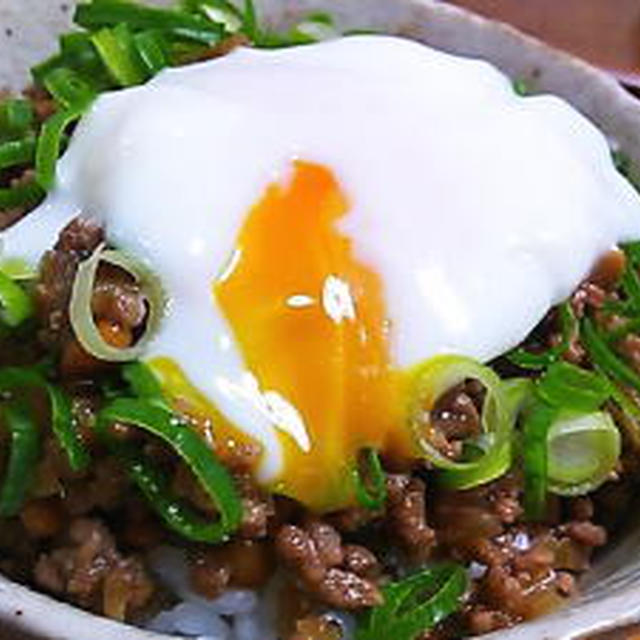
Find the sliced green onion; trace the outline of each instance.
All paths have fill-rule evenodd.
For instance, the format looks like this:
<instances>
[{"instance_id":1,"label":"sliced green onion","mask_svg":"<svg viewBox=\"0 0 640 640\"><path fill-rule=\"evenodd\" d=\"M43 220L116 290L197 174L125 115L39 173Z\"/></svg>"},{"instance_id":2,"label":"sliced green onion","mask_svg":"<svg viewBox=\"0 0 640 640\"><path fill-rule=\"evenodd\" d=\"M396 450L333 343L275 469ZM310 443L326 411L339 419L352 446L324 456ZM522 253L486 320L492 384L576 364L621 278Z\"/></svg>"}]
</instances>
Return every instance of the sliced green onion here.
<instances>
[{"instance_id":1,"label":"sliced green onion","mask_svg":"<svg viewBox=\"0 0 640 640\"><path fill-rule=\"evenodd\" d=\"M220 25L210 21L202 16L189 14L175 10L155 8L120 1L106 0L78 5L74 17L75 23L90 30L106 27L114 27L121 24L125 24L131 29L135 31L152 29L167 32L179 37L209 45L216 44L224 34L224 29Z\"/></svg>"},{"instance_id":2,"label":"sliced green onion","mask_svg":"<svg viewBox=\"0 0 640 640\"><path fill-rule=\"evenodd\" d=\"M71 107L66 110L55 113L43 124L36 151L36 180L40 186L46 190L50 189L53 185L55 177L55 168L60 152L64 133L67 127L82 116L88 105L83 104Z\"/></svg>"},{"instance_id":3,"label":"sliced green onion","mask_svg":"<svg viewBox=\"0 0 640 640\"><path fill-rule=\"evenodd\" d=\"M203 542L216 543L226 540L240 524L243 513L242 505L230 475L206 443L185 423L174 414L148 401L122 398L115 400L100 412L97 423L99 432L117 456L125 462L132 478L144 493L154 508L168 526L189 539ZM190 509L170 494L166 481L153 462L149 461L136 448L109 436L109 428L115 421L137 426L160 438L172 447L191 469L219 512L219 518L212 522L200 518Z\"/></svg>"},{"instance_id":4,"label":"sliced green onion","mask_svg":"<svg viewBox=\"0 0 640 640\"><path fill-rule=\"evenodd\" d=\"M27 182L29 183L20 184L7 188L0 188L0 211L4 211L19 208L28 208L38 203L44 195L44 192L40 186L34 182Z\"/></svg>"},{"instance_id":5,"label":"sliced green onion","mask_svg":"<svg viewBox=\"0 0 640 640\"><path fill-rule=\"evenodd\" d=\"M148 343L155 333L164 309L164 294L156 276L142 263L118 251L105 249L101 245L91 257L80 264L73 284L69 310L70 321L76 336L85 351L99 359L114 362L125 362L139 359ZM132 276L149 302L149 308L145 332L133 347L126 348L117 348L107 343L102 336L94 320L91 305L95 281L100 261L122 268Z\"/></svg>"},{"instance_id":6,"label":"sliced green onion","mask_svg":"<svg viewBox=\"0 0 640 640\"><path fill-rule=\"evenodd\" d=\"M522 450L525 487L524 498L525 515L529 520L536 521L544 519L547 509L548 475L548 461L547 440L549 431L553 422L557 417L559 410L543 401L535 401L526 413L523 425L523 443Z\"/></svg>"},{"instance_id":7,"label":"sliced green onion","mask_svg":"<svg viewBox=\"0 0 640 640\"><path fill-rule=\"evenodd\" d=\"M640 278L636 270L636 266L630 261L629 261L622 276L620 285L626 297L625 304L628 313L632 315L636 315L640 314Z\"/></svg>"},{"instance_id":8,"label":"sliced green onion","mask_svg":"<svg viewBox=\"0 0 640 640\"><path fill-rule=\"evenodd\" d=\"M467 588L467 577L464 568L458 565L448 563L433 566L399 581L391 583L382 588L385 603L371 609L359 617L355 636L355 640L414 640L422 632L428 631L460 608L462 598Z\"/></svg>"},{"instance_id":9,"label":"sliced green onion","mask_svg":"<svg viewBox=\"0 0 640 640\"><path fill-rule=\"evenodd\" d=\"M628 260L635 266L640 266L640 241L636 241L623 244L621 247L626 255Z\"/></svg>"},{"instance_id":10,"label":"sliced green onion","mask_svg":"<svg viewBox=\"0 0 640 640\"><path fill-rule=\"evenodd\" d=\"M29 101L21 99L8 99L0 102L0 138L11 138L24 135L34 123L34 114L32 105Z\"/></svg>"},{"instance_id":11,"label":"sliced green onion","mask_svg":"<svg viewBox=\"0 0 640 640\"><path fill-rule=\"evenodd\" d=\"M560 408L586 412L593 411L601 407L609 398L611 394L611 384L607 378L597 372L589 371L566 362L558 362L551 365L540 379L537 388L539 394L547 403Z\"/></svg>"},{"instance_id":12,"label":"sliced green onion","mask_svg":"<svg viewBox=\"0 0 640 640\"><path fill-rule=\"evenodd\" d=\"M70 32L59 37L60 53L32 68L31 72L36 84L44 85L44 79L53 71L59 68L65 68L73 70L77 74L96 91L107 89L113 87L113 82L108 74L96 49L91 40L90 34L78 32Z\"/></svg>"},{"instance_id":13,"label":"sliced green onion","mask_svg":"<svg viewBox=\"0 0 640 640\"><path fill-rule=\"evenodd\" d=\"M156 74L169 65L169 60L166 43L160 33L153 31L145 31L134 35L133 39L140 59L144 65L148 74L152 76Z\"/></svg>"},{"instance_id":14,"label":"sliced green onion","mask_svg":"<svg viewBox=\"0 0 640 640\"><path fill-rule=\"evenodd\" d=\"M131 32L126 24L120 24L113 28L104 28L93 34L91 38L105 65L113 78L119 86L124 87L142 84L148 77L146 67L137 49Z\"/></svg>"},{"instance_id":15,"label":"sliced green onion","mask_svg":"<svg viewBox=\"0 0 640 640\"><path fill-rule=\"evenodd\" d=\"M4 143L0 143L0 170L11 167L28 164L34 161L36 142L34 134L29 134L25 137L18 140L12 140Z\"/></svg>"},{"instance_id":16,"label":"sliced green onion","mask_svg":"<svg viewBox=\"0 0 640 640\"><path fill-rule=\"evenodd\" d=\"M212 21L223 25L225 29L228 33L235 33L241 30L244 22L244 17L241 11L232 3L227 0L183 0L180 5L184 10L189 12L203 15Z\"/></svg>"},{"instance_id":17,"label":"sliced green onion","mask_svg":"<svg viewBox=\"0 0 640 640\"><path fill-rule=\"evenodd\" d=\"M253 0L244 0L243 21L243 31L249 38L252 42L259 43L260 41L260 32L255 5Z\"/></svg>"},{"instance_id":18,"label":"sliced green onion","mask_svg":"<svg viewBox=\"0 0 640 640\"><path fill-rule=\"evenodd\" d=\"M291 31L291 41L301 44L313 43L336 38L339 34L335 27L332 17L328 14L324 13L316 13L310 15L304 20L295 25Z\"/></svg>"},{"instance_id":19,"label":"sliced green onion","mask_svg":"<svg viewBox=\"0 0 640 640\"><path fill-rule=\"evenodd\" d=\"M521 347L514 350L507 354L507 358L513 363L522 368L529 369L543 369L560 359L570 346L571 341L578 331L578 324L569 301L562 303L558 308L558 312L560 320L562 336L561 342L557 345L541 353L532 353Z\"/></svg>"},{"instance_id":20,"label":"sliced green onion","mask_svg":"<svg viewBox=\"0 0 640 640\"><path fill-rule=\"evenodd\" d=\"M10 277L0 270L0 321L6 325L13 328L18 326L33 315L34 311L34 306L30 296Z\"/></svg>"},{"instance_id":21,"label":"sliced green onion","mask_svg":"<svg viewBox=\"0 0 640 640\"><path fill-rule=\"evenodd\" d=\"M549 491L558 494L568 496L582 495L597 488L608 478L618 462L621 450L620 434L610 415L605 412L580 413L572 412L561 412L552 424L547 437Z\"/></svg>"},{"instance_id":22,"label":"sliced green onion","mask_svg":"<svg viewBox=\"0 0 640 640\"><path fill-rule=\"evenodd\" d=\"M627 395L623 390L612 384L612 395L613 403L608 409L615 419L616 424L621 428L627 438L632 449L636 452L640 452L640 407L631 399Z\"/></svg>"},{"instance_id":23,"label":"sliced green onion","mask_svg":"<svg viewBox=\"0 0 640 640\"><path fill-rule=\"evenodd\" d=\"M528 411L523 426L523 461L525 480L525 513L530 520L539 520L545 517L547 492L553 489L556 493L571 492L573 496L584 492L590 481L580 475L584 470L587 456L594 453L588 446L608 442L608 450L603 452L602 463L603 474L595 474L591 480L594 487L599 485L617 461L619 453L619 441L616 447L615 440L619 435L613 424L614 434L596 411L612 397L614 387L607 378L597 372L585 370L565 362L558 362L551 365L537 382L534 401ZM574 461L582 456L578 462L572 462L569 456L571 445L576 449L573 454ZM611 454L615 454L615 461L610 465ZM593 433L587 433L587 425L593 429ZM565 473L559 468L566 463ZM563 462L561 454L566 454L567 458ZM584 416L593 416L581 421Z\"/></svg>"},{"instance_id":24,"label":"sliced green onion","mask_svg":"<svg viewBox=\"0 0 640 640\"><path fill-rule=\"evenodd\" d=\"M76 72L64 67L60 67L53 70L44 77L44 85L51 95L64 107L88 106L96 97L96 93Z\"/></svg>"},{"instance_id":25,"label":"sliced green onion","mask_svg":"<svg viewBox=\"0 0 640 640\"><path fill-rule=\"evenodd\" d=\"M140 361L136 361L124 365L121 370L122 376L129 386L134 396L148 401L159 406L170 409L165 399L160 382L151 369Z\"/></svg>"},{"instance_id":26,"label":"sliced green onion","mask_svg":"<svg viewBox=\"0 0 640 640\"><path fill-rule=\"evenodd\" d=\"M522 78L514 80L512 84L514 92L518 95L522 97L528 96L532 94L532 89L530 85L529 81Z\"/></svg>"},{"instance_id":27,"label":"sliced green onion","mask_svg":"<svg viewBox=\"0 0 640 640\"><path fill-rule=\"evenodd\" d=\"M437 356L414 368L409 396L411 400L409 426L424 457L441 470L439 478L444 485L460 489L470 488L490 481L504 474L510 466L510 447L514 416L510 415L503 392L502 382L493 370L469 358L452 356ZM484 453L474 460L461 462L449 459L432 445L429 436L429 412L435 405L437 399L449 390L468 379L476 379L484 385L487 391L482 412L483 446Z\"/></svg>"},{"instance_id":28,"label":"sliced green onion","mask_svg":"<svg viewBox=\"0 0 640 640\"><path fill-rule=\"evenodd\" d=\"M34 471L40 451L40 436L38 427L26 402L14 400L2 407L2 414L7 427L11 435L11 447L6 471L0 492L0 517L13 517L18 513L34 478Z\"/></svg>"},{"instance_id":29,"label":"sliced green onion","mask_svg":"<svg viewBox=\"0 0 640 640\"><path fill-rule=\"evenodd\" d=\"M585 318L582 322L582 329L581 333L582 341L587 350L592 361L600 370L618 382L631 387L640 392L640 376L630 367L621 360L610 348L607 344L605 339L600 332L589 318Z\"/></svg>"},{"instance_id":30,"label":"sliced green onion","mask_svg":"<svg viewBox=\"0 0 640 640\"><path fill-rule=\"evenodd\" d=\"M37 272L35 268L27 262L20 258L8 258L0 260L0 271L1 271L15 281L19 281L32 280L36 278Z\"/></svg>"},{"instance_id":31,"label":"sliced green onion","mask_svg":"<svg viewBox=\"0 0 640 640\"><path fill-rule=\"evenodd\" d=\"M511 378L502 381L501 387L501 391L507 414L511 417L508 419L514 423L534 391L534 383L532 379L528 378Z\"/></svg>"},{"instance_id":32,"label":"sliced green onion","mask_svg":"<svg viewBox=\"0 0 640 640\"><path fill-rule=\"evenodd\" d=\"M90 461L89 455L82 441L72 417L70 402L64 393L50 383L35 369L12 367L0 369L0 394L9 393L17 389L26 388L42 389L49 397L52 429L64 451L66 452L72 470L80 470L86 468Z\"/></svg>"},{"instance_id":33,"label":"sliced green onion","mask_svg":"<svg viewBox=\"0 0 640 640\"><path fill-rule=\"evenodd\" d=\"M356 498L361 506L371 510L378 510L383 507L387 497L386 484L386 476L381 464L378 453L373 448L365 448L360 453L360 459L355 462L353 471L354 487Z\"/></svg>"}]
</instances>

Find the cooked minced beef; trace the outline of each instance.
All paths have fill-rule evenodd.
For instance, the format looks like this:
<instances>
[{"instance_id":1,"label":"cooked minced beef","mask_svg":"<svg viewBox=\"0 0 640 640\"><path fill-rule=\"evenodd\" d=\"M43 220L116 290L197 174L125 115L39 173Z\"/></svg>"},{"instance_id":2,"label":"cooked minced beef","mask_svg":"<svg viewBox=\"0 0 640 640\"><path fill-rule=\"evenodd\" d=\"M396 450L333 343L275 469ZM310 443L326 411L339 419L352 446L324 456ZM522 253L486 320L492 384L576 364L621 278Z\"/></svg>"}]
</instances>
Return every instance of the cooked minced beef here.
<instances>
[{"instance_id":1,"label":"cooked minced beef","mask_svg":"<svg viewBox=\"0 0 640 640\"><path fill-rule=\"evenodd\" d=\"M382 588L407 566L419 566L430 560L450 558L469 566L471 587L462 609L419 640L442 640L499 629L545 612L568 600L576 591L575 577L588 568L592 552L606 543L608 534L600 522L614 523L631 492L631 480L605 485L593 498L553 499L547 522L534 524L525 522L522 505L523 479L515 472L484 486L466 491L444 490L434 483L430 469L388 469L386 505L374 512L357 506L318 518L291 500L267 494L254 483L250 471L260 454L258 447L228 440L214 440L216 452L233 477L242 500L244 516L236 536L224 545L210 546L178 540L164 528L135 490L120 464L96 443L91 429L104 398L99 381L110 369L84 352L72 333L67 310L75 270L104 240L101 228L89 220L77 219L63 230L55 247L44 256L36 289L40 330L31 355L34 362L45 351L59 354L59 379L72 396L74 417L95 461L87 472L72 472L55 438L46 431L33 492L18 516L0 527L0 569L9 575L84 607L118 619L138 618L153 607L163 591L143 563L144 552L166 541L183 546L187 552L191 584L195 592L212 599L231 587L262 588L281 567L279 629L284 640L340 640L340 627L322 612L328 607L356 611L382 603ZM115 268L101 266L91 304L104 338L124 347L134 343L146 319L148 304L132 278ZM456 459L460 454L462 441L479 433L484 389L470 380L441 397L432 413L436 444L442 453ZM215 509L187 466L177 461L171 451L138 430L119 423L114 428L119 438L134 441L169 475L173 491L201 513L215 515ZM614 251L603 259L590 279L571 298L577 316L617 296L615 288L625 264L623 253ZM558 320L552 311L532 336L528 345L533 349L555 344L559 339ZM619 346L634 367L640 368L640 338L633 334ZM565 358L582 363L586 354L575 336ZM10 344L2 357L3 364L17 357ZM639 471L622 457L621 470Z\"/></svg>"}]
</instances>

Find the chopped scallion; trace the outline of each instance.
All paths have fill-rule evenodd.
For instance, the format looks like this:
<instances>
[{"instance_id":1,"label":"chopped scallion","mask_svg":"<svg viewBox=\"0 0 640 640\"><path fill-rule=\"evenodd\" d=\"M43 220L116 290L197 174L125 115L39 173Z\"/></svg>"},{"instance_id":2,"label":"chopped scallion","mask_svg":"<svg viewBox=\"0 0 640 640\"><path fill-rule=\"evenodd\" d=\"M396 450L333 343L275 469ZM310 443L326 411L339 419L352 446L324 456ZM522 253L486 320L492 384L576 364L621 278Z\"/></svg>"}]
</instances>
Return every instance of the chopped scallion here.
<instances>
[{"instance_id":1,"label":"chopped scallion","mask_svg":"<svg viewBox=\"0 0 640 640\"><path fill-rule=\"evenodd\" d=\"M88 105L82 104L58 112L53 115L43 124L36 151L36 180L40 186L46 190L50 189L54 185L56 163L60 154L63 138L66 128L81 117Z\"/></svg>"},{"instance_id":2,"label":"chopped scallion","mask_svg":"<svg viewBox=\"0 0 640 640\"><path fill-rule=\"evenodd\" d=\"M80 470L86 467L90 461L89 457L72 418L70 402L64 393L49 382L35 369L12 367L0 369L0 393L10 393L18 389L30 388L41 389L47 394L50 405L52 429L64 451L66 452L71 468L75 470Z\"/></svg>"},{"instance_id":3,"label":"chopped scallion","mask_svg":"<svg viewBox=\"0 0 640 640\"><path fill-rule=\"evenodd\" d=\"M414 368L410 392L411 403L409 425L415 437L417 445L424 457L440 470L439 479L444 485L460 489L470 488L490 481L504 474L510 466L511 456L511 439L515 418L506 403L501 380L493 370L469 358L458 356L437 356ZM476 379L487 389L481 419L483 429L481 455L469 461L455 461L445 456L432 444L433 436L429 413L443 394L468 379Z\"/></svg>"},{"instance_id":4,"label":"chopped scallion","mask_svg":"<svg viewBox=\"0 0 640 640\"><path fill-rule=\"evenodd\" d=\"M558 312L561 328L562 337L561 342L557 345L540 353L533 353L521 347L514 350L507 354L507 358L513 363L522 368L537 370L543 369L560 359L570 346L571 341L578 331L578 324L570 304L568 301L561 304L558 308Z\"/></svg>"},{"instance_id":5,"label":"chopped scallion","mask_svg":"<svg viewBox=\"0 0 640 640\"><path fill-rule=\"evenodd\" d=\"M383 587L384 604L371 609L360 616L355 635L355 640L414 640L420 633L428 631L440 622L460 608L462 598L467 588L467 577L464 568L455 564L439 564Z\"/></svg>"},{"instance_id":6,"label":"chopped scallion","mask_svg":"<svg viewBox=\"0 0 640 640\"><path fill-rule=\"evenodd\" d=\"M132 478L138 485L154 508L168 526L189 539L203 542L214 543L225 541L239 526L243 513L242 506L231 477L210 448L190 426L166 409L148 401L135 399L120 398L115 400L100 412L97 423L99 432L116 455L125 463ZM219 512L219 517L213 522L200 517L171 494L166 481L153 462L147 460L139 450L110 436L109 427L115 422L120 422L138 427L160 438L172 447L191 469Z\"/></svg>"},{"instance_id":7,"label":"chopped scallion","mask_svg":"<svg viewBox=\"0 0 640 640\"><path fill-rule=\"evenodd\" d=\"M142 263L118 251L105 249L101 245L91 257L80 264L74 280L69 308L70 321L77 339L85 350L93 356L102 360L114 362L126 362L136 360L142 355L145 347L156 331L164 309L164 295L157 277ZM149 302L149 310L144 333L133 346L126 348L118 348L107 343L102 336L94 320L91 305L93 290L98 268L102 261L122 269L130 274L139 285L142 293Z\"/></svg>"},{"instance_id":8,"label":"chopped scallion","mask_svg":"<svg viewBox=\"0 0 640 640\"><path fill-rule=\"evenodd\" d=\"M33 107L29 101L21 99L8 99L0 102L0 139L10 139L15 137L24 135L30 128L33 125L34 119Z\"/></svg>"},{"instance_id":9,"label":"chopped scallion","mask_svg":"<svg viewBox=\"0 0 640 640\"><path fill-rule=\"evenodd\" d=\"M354 487L356 498L361 506L371 510L377 510L383 507L387 496L386 487L386 476L381 464L378 453L373 448L365 448L360 453L359 459L355 462L353 471Z\"/></svg>"},{"instance_id":10,"label":"chopped scallion","mask_svg":"<svg viewBox=\"0 0 640 640\"><path fill-rule=\"evenodd\" d=\"M22 505L34 478L34 469L40 452L40 441L39 430L28 403L24 400L7 402L0 410L0 413L11 435L11 443L7 467L0 491L0 517L12 517L18 513Z\"/></svg>"},{"instance_id":11,"label":"chopped scallion","mask_svg":"<svg viewBox=\"0 0 640 640\"><path fill-rule=\"evenodd\" d=\"M190 14L176 10L155 8L116 0L102 0L96 2L81 4L77 7L74 18L75 23L90 30L106 27L115 27L122 24L127 26L134 31L153 29L169 33L184 39L191 40L208 45L216 44L224 34L224 30L221 25L215 23L201 16Z\"/></svg>"},{"instance_id":12,"label":"chopped scallion","mask_svg":"<svg viewBox=\"0 0 640 640\"><path fill-rule=\"evenodd\" d=\"M80 106L87 106L92 102L96 95L92 88L74 71L65 67L61 67L53 70L44 77L44 85L51 95L65 108Z\"/></svg>"},{"instance_id":13,"label":"chopped scallion","mask_svg":"<svg viewBox=\"0 0 640 640\"><path fill-rule=\"evenodd\" d=\"M554 493L567 496L582 495L595 489L603 483L615 468L621 452L621 443L620 434L610 415L605 412L580 413L569 411L559 413L549 429L547 442L548 458L548 470L549 490Z\"/></svg>"},{"instance_id":14,"label":"chopped scallion","mask_svg":"<svg viewBox=\"0 0 640 640\"><path fill-rule=\"evenodd\" d=\"M8 168L32 163L35 157L36 139L33 134L27 134L23 139L11 140L0 144L0 170Z\"/></svg>"},{"instance_id":15,"label":"chopped scallion","mask_svg":"<svg viewBox=\"0 0 640 640\"><path fill-rule=\"evenodd\" d=\"M91 39L113 79L120 87L125 87L142 84L148 77L146 67L137 48L131 32L126 24L120 24L113 28L104 28L93 34Z\"/></svg>"},{"instance_id":16,"label":"chopped scallion","mask_svg":"<svg viewBox=\"0 0 640 640\"><path fill-rule=\"evenodd\" d=\"M0 271L0 321L9 327L13 328L18 326L33 315L34 311L34 306L30 296L24 290L20 285L2 271Z\"/></svg>"}]
</instances>

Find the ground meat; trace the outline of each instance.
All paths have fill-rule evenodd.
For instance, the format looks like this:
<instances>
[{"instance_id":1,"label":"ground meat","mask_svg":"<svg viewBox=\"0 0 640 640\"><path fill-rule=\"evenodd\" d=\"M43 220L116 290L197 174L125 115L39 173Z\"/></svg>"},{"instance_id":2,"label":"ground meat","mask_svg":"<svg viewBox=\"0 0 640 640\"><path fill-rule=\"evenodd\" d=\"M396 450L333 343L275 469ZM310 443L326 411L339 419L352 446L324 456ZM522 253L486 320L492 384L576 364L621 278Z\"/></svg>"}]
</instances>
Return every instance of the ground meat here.
<instances>
[{"instance_id":1,"label":"ground meat","mask_svg":"<svg viewBox=\"0 0 640 640\"><path fill-rule=\"evenodd\" d=\"M33 85L24 91L24 95L29 99L34 109L36 119L41 123L48 119L56 110L56 102L45 89L34 85Z\"/></svg>"},{"instance_id":2,"label":"ground meat","mask_svg":"<svg viewBox=\"0 0 640 640\"><path fill-rule=\"evenodd\" d=\"M485 391L481 384L470 381L459 384L442 395L428 414L429 418L428 423L425 427L430 443L444 455L453 459L459 458L462 453L462 444L464 440L480 434L482 429L480 416Z\"/></svg>"},{"instance_id":3,"label":"ground meat","mask_svg":"<svg viewBox=\"0 0 640 640\"><path fill-rule=\"evenodd\" d=\"M467 491L437 492L433 506L434 521L441 552L465 563L471 563L473 585L467 607L457 618L466 633L478 634L498 629L540 615L560 605L575 593L574 573L587 569L592 549L605 543L606 533L603 528L592 523L593 506L589 498L579 498L568 501L564 508L556 500L552 504L550 524L522 523L520 478L515 475L508 475L486 486ZM568 511L573 519L559 525L563 510Z\"/></svg>"},{"instance_id":4,"label":"ground meat","mask_svg":"<svg viewBox=\"0 0 640 640\"><path fill-rule=\"evenodd\" d=\"M588 521L576 521L563 525L563 529L572 540L587 547L598 547L606 544L607 538L606 530L601 526L596 525Z\"/></svg>"},{"instance_id":5,"label":"ground meat","mask_svg":"<svg viewBox=\"0 0 640 640\"><path fill-rule=\"evenodd\" d=\"M107 319L122 327L132 330L140 326L143 322L147 313L146 301L140 290L139 285L132 281L130 276L121 270L109 265L101 265L99 269L91 303L93 314L98 319Z\"/></svg>"},{"instance_id":6,"label":"ground meat","mask_svg":"<svg viewBox=\"0 0 640 640\"><path fill-rule=\"evenodd\" d=\"M340 534L328 523L313 520L302 527L291 525L284 525L278 532L275 543L277 552L286 565L294 572L309 593L321 602L333 607L350 610L373 606L382 602L382 596L375 582L356 573L353 566L346 566L345 557L353 558L353 554L361 552L352 546L346 551L342 544ZM372 566L361 566L368 572L372 572Z\"/></svg>"},{"instance_id":7,"label":"ground meat","mask_svg":"<svg viewBox=\"0 0 640 640\"><path fill-rule=\"evenodd\" d=\"M76 218L63 229L53 250L46 253L42 260L39 279L36 289L36 300L41 327L40 339L47 348L60 354L60 370L64 378L88 377L107 366L86 353L74 336L69 320L68 309L75 275L80 263L88 258L104 239L102 228L91 220ZM147 302L139 287L125 271L104 263L98 269L92 302L92 308L97 326L106 342L120 349L131 345L147 314Z\"/></svg>"},{"instance_id":8,"label":"ground meat","mask_svg":"<svg viewBox=\"0 0 640 640\"><path fill-rule=\"evenodd\" d=\"M70 223L62 231L54 248L45 254L41 262L39 282L36 286L36 300L41 328L40 337L44 344L58 352L73 338L69 322L68 309L74 277L80 262L88 258L103 240L102 228L92 221L77 218Z\"/></svg>"},{"instance_id":9,"label":"ground meat","mask_svg":"<svg viewBox=\"0 0 640 640\"><path fill-rule=\"evenodd\" d=\"M61 499L56 497L32 500L25 505L20 512L20 516L23 525L28 536L35 539L39 539L50 538L58 534L63 528L66 515Z\"/></svg>"},{"instance_id":10,"label":"ground meat","mask_svg":"<svg viewBox=\"0 0 640 640\"><path fill-rule=\"evenodd\" d=\"M482 606L478 606L472 608L466 615L467 626L470 632L475 635L479 635L507 627L513 625L513 620L505 612L498 610L493 610Z\"/></svg>"},{"instance_id":11,"label":"ground meat","mask_svg":"<svg viewBox=\"0 0 640 640\"><path fill-rule=\"evenodd\" d=\"M484 538L491 538L504 532L504 525L514 522L522 512L518 497L518 483L514 477L506 476L498 481L475 489L464 491L440 491L435 495L433 503L433 514L439 542L448 546L463 544L468 540L478 540Z\"/></svg>"},{"instance_id":12,"label":"ground meat","mask_svg":"<svg viewBox=\"0 0 640 640\"><path fill-rule=\"evenodd\" d=\"M613 291L619 284L625 269L627 261L624 252L618 249L614 249L607 252L599 259L588 278L588 281L607 291Z\"/></svg>"},{"instance_id":13,"label":"ground meat","mask_svg":"<svg viewBox=\"0 0 640 640\"><path fill-rule=\"evenodd\" d=\"M71 521L68 531L68 544L40 557L35 567L34 578L38 586L54 594L70 600L75 603L113 618L124 620L127 614L144 606L151 597L154 587L140 561L134 557L123 557L117 549L113 537L102 523L96 520L80 518Z\"/></svg>"},{"instance_id":14,"label":"ground meat","mask_svg":"<svg viewBox=\"0 0 640 640\"><path fill-rule=\"evenodd\" d=\"M23 206L10 209L0 210L0 231L6 229L14 224L24 216L28 212L29 208L28 206ZM23 185L32 183L34 180L34 171L31 169L25 169L20 171L18 175L12 178L8 181L10 187L17 187ZM2 186L0 179L0 186Z\"/></svg>"},{"instance_id":15,"label":"ground meat","mask_svg":"<svg viewBox=\"0 0 640 640\"><path fill-rule=\"evenodd\" d=\"M326 616L309 616L296 622L296 631L286 640L341 640L342 636L340 625L334 622Z\"/></svg>"},{"instance_id":16,"label":"ground meat","mask_svg":"<svg viewBox=\"0 0 640 640\"><path fill-rule=\"evenodd\" d=\"M236 474L234 478L241 497L243 509L243 519L237 535L242 538L249 539L260 539L266 537L269 530L270 519L275 515L275 508L272 496L260 489L250 474Z\"/></svg>"},{"instance_id":17,"label":"ground meat","mask_svg":"<svg viewBox=\"0 0 640 640\"><path fill-rule=\"evenodd\" d=\"M388 474L387 479L387 513L386 522L391 538L403 548L413 562L419 563L429 558L433 550L435 542L435 532L427 523L426 514L425 485L423 481L417 478L401 474Z\"/></svg>"},{"instance_id":18,"label":"ground meat","mask_svg":"<svg viewBox=\"0 0 640 640\"><path fill-rule=\"evenodd\" d=\"M375 555L368 548L358 545L352 545L348 544L343 546L343 558L342 563L347 570L359 576L374 580L380 576L381 571L381 567Z\"/></svg>"},{"instance_id":19,"label":"ground meat","mask_svg":"<svg viewBox=\"0 0 640 640\"><path fill-rule=\"evenodd\" d=\"M381 517L381 513L363 507L355 506L331 513L327 516L327 520L339 531L343 533L351 533L355 532Z\"/></svg>"},{"instance_id":20,"label":"ground meat","mask_svg":"<svg viewBox=\"0 0 640 640\"><path fill-rule=\"evenodd\" d=\"M262 587L271 576L275 568L275 560L270 543L247 540L235 540L224 545L213 547L203 547L192 551L189 555L190 578L193 588L200 594L208 598L214 598L219 595L229 586L237 588L254 589Z\"/></svg>"},{"instance_id":21,"label":"ground meat","mask_svg":"<svg viewBox=\"0 0 640 640\"><path fill-rule=\"evenodd\" d=\"M479 413L472 399L465 391L464 384L455 387L439 398L430 414L431 424L435 430L443 434L447 440L455 439L460 440L479 434L481 429Z\"/></svg>"}]
</instances>

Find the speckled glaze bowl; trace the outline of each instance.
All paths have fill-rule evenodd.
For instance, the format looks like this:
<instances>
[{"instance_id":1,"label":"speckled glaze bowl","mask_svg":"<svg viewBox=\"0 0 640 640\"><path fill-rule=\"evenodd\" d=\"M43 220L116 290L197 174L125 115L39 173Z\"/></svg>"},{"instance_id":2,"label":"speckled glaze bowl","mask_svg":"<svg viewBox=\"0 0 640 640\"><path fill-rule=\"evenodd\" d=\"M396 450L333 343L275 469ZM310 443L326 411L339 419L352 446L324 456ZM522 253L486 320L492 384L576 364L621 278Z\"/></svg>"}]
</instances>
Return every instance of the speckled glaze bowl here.
<instances>
[{"instance_id":1,"label":"speckled glaze bowl","mask_svg":"<svg viewBox=\"0 0 640 640\"><path fill-rule=\"evenodd\" d=\"M612 78L577 59L552 49L504 25L489 21L448 5L430 0L263 0L258 3L264 21L273 27L284 27L309 11L321 9L330 11L344 29L365 28L410 37L449 52L488 60L512 77L531 81L537 91L554 93L565 98L594 121L607 136L630 156L635 166L640 168L640 104L624 92ZM542 619L485 637L506 640L568 640L640 619L640 527L630 526L627 532L611 545L582 583L582 596L571 606ZM18 632L59 640L147 640L167 638L89 614L12 583L0 576L0 638L18 638ZM54 36L69 26L73 3L65 0L0 0L0 85L20 89L28 80L27 68L54 50ZM4 632L4 624L15 628L17 632Z\"/></svg>"}]
</instances>

